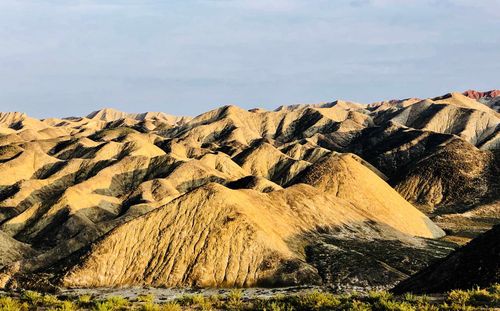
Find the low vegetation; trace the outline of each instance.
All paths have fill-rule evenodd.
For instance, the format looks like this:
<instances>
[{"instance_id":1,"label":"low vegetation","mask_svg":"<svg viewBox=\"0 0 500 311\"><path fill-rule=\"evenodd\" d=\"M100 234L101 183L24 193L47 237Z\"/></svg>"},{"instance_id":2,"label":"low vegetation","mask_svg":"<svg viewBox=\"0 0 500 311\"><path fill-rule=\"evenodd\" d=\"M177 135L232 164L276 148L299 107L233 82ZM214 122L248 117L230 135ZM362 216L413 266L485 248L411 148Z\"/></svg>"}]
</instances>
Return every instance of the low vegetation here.
<instances>
[{"instance_id":1,"label":"low vegetation","mask_svg":"<svg viewBox=\"0 0 500 311\"><path fill-rule=\"evenodd\" d=\"M89 295L84 295L77 297L62 297L30 291L19 293L12 293L8 296L0 296L0 311L58 310L63 311L84 310L107 311L132 310L157 311L214 310L226 310L299 311L347 310L360 311L410 311L471 310L500 308L500 284L496 284L488 288L476 288L468 290L454 290L439 296L430 297L408 293L401 296L395 296L385 291L373 291L363 295L356 293L337 295L326 292L314 291L288 295L277 295L267 298L259 298L245 297L242 290L235 289L224 295L205 296L200 294L183 296L171 301L159 303L153 295L142 295L130 300L120 296L109 296L104 299L96 299Z\"/></svg>"}]
</instances>

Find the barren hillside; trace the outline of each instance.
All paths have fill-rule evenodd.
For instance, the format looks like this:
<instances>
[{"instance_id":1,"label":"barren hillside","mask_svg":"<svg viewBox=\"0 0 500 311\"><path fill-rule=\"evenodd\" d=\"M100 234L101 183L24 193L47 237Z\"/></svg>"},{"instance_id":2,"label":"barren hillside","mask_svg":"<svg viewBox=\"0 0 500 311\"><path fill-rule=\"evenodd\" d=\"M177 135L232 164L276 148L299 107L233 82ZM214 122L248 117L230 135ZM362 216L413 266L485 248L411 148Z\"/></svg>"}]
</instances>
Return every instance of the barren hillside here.
<instances>
[{"instance_id":1,"label":"barren hillside","mask_svg":"<svg viewBox=\"0 0 500 311\"><path fill-rule=\"evenodd\" d=\"M439 293L454 289L469 289L478 286L488 286L500 282L500 226L498 225L474 239L468 244L455 251L445 258L439 260L427 268L421 271L410 278L400 283L394 290L396 292L405 292L409 291L417 293Z\"/></svg>"},{"instance_id":2,"label":"barren hillside","mask_svg":"<svg viewBox=\"0 0 500 311\"><path fill-rule=\"evenodd\" d=\"M126 113L111 109L96 110L85 117L38 119L16 112L0 113L0 285L5 287L70 286L78 287L151 285L156 286L235 286L321 284L332 286L389 287L450 252L454 245L442 240L446 232L452 235L444 239L462 242L500 222L499 210L500 190L500 115L494 110L498 92L466 91L428 99L394 100L367 105L342 101L312 105L283 106L273 111L225 106L192 118L171 116L164 113Z\"/></svg>"}]
</instances>

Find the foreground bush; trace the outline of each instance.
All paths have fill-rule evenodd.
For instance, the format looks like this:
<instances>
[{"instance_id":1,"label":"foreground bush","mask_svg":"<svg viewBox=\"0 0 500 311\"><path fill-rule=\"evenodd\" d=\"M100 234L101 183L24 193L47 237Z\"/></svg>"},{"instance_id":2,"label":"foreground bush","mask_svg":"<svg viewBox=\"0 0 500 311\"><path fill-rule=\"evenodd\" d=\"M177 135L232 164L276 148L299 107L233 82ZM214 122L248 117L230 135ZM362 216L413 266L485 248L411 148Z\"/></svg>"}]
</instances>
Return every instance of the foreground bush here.
<instances>
[{"instance_id":1,"label":"foreground bush","mask_svg":"<svg viewBox=\"0 0 500 311\"><path fill-rule=\"evenodd\" d=\"M186 295L172 301L164 303L157 303L153 295L142 295L133 300L126 299L120 296L112 296L98 300L89 295L85 295L71 298L61 297L29 291L23 292L6 297L0 297L0 311L58 310L63 311L84 310L107 311L132 310L154 311L211 310L239 310L244 311L251 310L274 311L303 311L307 310L316 311L339 310L366 311L435 311L448 310L455 311L478 310L486 310L500 307L500 285L496 284L486 289L476 288L468 290L454 290L434 299L434 302L426 296L416 295L409 293L402 296L395 296L385 291L371 291L366 296L354 293L349 295L336 295L328 292L314 291L305 292L300 294L278 295L268 298L245 298L242 290L232 290L228 294L220 296Z\"/></svg>"},{"instance_id":2,"label":"foreground bush","mask_svg":"<svg viewBox=\"0 0 500 311\"><path fill-rule=\"evenodd\" d=\"M12 311L27 310L29 306L25 303L23 304L19 301L10 297L0 297L0 311Z\"/></svg>"}]
</instances>

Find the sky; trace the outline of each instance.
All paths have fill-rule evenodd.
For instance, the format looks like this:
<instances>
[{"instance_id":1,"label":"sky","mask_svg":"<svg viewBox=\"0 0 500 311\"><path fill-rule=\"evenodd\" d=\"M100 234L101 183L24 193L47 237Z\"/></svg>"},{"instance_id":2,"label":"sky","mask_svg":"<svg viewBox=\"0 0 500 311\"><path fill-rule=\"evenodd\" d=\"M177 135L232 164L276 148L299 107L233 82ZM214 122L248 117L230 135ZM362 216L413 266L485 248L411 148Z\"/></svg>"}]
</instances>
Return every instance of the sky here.
<instances>
[{"instance_id":1,"label":"sky","mask_svg":"<svg viewBox=\"0 0 500 311\"><path fill-rule=\"evenodd\" d=\"M106 106L129 112L161 111L177 115L196 115L219 106L231 104L250 109L256 107L271 109L288 104L325 102L342 99L368 103L386 99L437 96L452 91L471 89L486 90L500 88L500 0L141 0L0 0L0 111L22 111L39 118L83 115Z\"/></svg>"}]
</instances>

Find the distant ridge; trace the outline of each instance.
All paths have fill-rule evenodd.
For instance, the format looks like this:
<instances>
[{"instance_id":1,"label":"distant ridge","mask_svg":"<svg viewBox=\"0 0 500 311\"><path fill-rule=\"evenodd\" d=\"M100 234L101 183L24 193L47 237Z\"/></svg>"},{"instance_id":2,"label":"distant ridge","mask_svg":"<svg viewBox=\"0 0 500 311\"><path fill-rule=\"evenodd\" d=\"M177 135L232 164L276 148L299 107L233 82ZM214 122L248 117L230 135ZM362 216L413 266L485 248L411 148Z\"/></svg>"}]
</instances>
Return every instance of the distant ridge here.
<instances>
[{"instance_id":1,"label":"distant ridge","mask_svg":"<svg viewBox=\"0 0 500 311\"><path fill-rule=\"evenodd\" d=\"M468 90L463 93L463 94L468 97L473 99L478 100L482 98L487 98L500 97L500 90L493 90L482 92L474 90Z\"/></svg>"},{"instance_id":2,"label":"distant ridge","mask_svg":"<svg viewBox=\"0 0 500 311\"><path fill-rule=\"evenodd\" d=\"M498 112L500 112L500 90L494 90L483 92L476 91L472 90L469 90L464 92L464 96L465 95L478 101L486 105L492 109Z\"/></svg>"},{"instance_id":3,"label":"distant ridge","mask_svg":"<svg viewBox=\"0 0 500 311\"><path fill-rule=\"evenodd\" d=\"M95 120L106 121L106 122L117 121L117 120L130 118L139 121L152 120L165 122L170 125L180 125L185 123L191 119L190 117L179 117L160 112L131 113L122 112L112 108L105 108L100 110L95 111L87 115L87 118Z\"/></svg>"}]
</instances>

